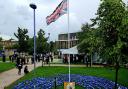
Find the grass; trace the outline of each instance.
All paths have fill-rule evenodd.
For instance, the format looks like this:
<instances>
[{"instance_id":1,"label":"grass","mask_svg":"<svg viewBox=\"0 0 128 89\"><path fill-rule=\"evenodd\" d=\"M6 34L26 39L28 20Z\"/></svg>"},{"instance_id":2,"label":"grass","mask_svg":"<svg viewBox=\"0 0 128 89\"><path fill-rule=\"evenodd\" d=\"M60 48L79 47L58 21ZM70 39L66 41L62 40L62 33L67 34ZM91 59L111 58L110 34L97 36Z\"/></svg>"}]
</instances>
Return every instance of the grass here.
<instances>
[{"instance_id":1,"label":"grass","mask_svg":"<svg viewBox=\"0 0 128 89\"><path fill-rule=\"evenodd\" d=\"M37 70L31 72L15 82L6 88L7 89L12 89L13 86L18 83L24 80L28 80L33 78L36 77L45 77L54 76L60 74L68 74L68 67L40 67L36 69ZM79 67L72 67L71 70L71 74L78 74L83 75L94 76L103 77L108 79L114 81L115 77L115 70L108 68L95 68ZM128 69L121 68L119 71L119 74L118 83L124 86L128 87L128 78L127 80L128 73ZM78 88L76 89L80 89L82 88Z\"/></svg>"},{"instance_id":2,"label":"grass","mask_svg":"<svg viewBox=\"0 0 128 89\"><path fill-rule=\"evenodd\" d=\"M6 63L0 62L0 73L6 71L15 67L15 64L13 63L9 63L11 62Z\"/></svg>"},{"instance_id":3,"label":"grass","mask_svg":"<svg viewBox=\"0 0 128 89\"><path fill-rule=\"evenodd\" d=\"M8 56L7 58L6 56L6 61L10 61ZM2 61L2 57L0 57L0 61Z\"/></svg>"}]
</instances>

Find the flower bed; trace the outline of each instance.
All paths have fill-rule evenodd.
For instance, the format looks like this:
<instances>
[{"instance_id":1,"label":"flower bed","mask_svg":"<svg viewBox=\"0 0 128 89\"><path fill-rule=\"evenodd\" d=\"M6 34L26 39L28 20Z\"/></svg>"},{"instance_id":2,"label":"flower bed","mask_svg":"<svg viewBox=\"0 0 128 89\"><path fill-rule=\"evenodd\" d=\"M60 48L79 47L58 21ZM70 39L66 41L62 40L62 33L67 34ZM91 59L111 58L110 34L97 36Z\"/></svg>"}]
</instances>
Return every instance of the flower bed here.
<instances>
[{"instance_id":1,"label":"flower bed","mask_svg":"<svg viewBox=\"0 0 128 89\"><path fill-rule=\"evenodd\" d=\"M63 85L64 82L68 82L68 74L63 74L59 75L54 77L43 78L41 77L35 78L31 80L27 80L22 82L15 86L14 85L14 89L52 89L54 87L55 81L55 77L56 77L56 82L57 86L59 86ZM98 77L90 76L85 76L73 74L71 74L71 82L75 82L77 86L78 85L81 86L86 89L113 89L114 87L114 85L115 83L107 79ZM125 87L118 84L118 87L121 87L118 89L128 89L128 88Z\"/></svg>"}]
</instances>

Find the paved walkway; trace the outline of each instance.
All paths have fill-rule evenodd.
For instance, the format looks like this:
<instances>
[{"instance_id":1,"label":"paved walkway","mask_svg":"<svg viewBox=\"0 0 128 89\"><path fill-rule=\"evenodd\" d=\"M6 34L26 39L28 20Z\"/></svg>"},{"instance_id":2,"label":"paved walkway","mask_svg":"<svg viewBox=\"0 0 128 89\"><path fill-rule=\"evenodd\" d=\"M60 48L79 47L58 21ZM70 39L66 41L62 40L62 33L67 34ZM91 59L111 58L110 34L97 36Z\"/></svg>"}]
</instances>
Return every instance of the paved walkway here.
<instances>
[{"instance_id":1,"label":"paved walkway","mask_svg":"<svg viewBox=\"0 0 128 89\"><path fill-rule=\"evenodd\" d=\"M10 70L0 73L0 89L4 89L4 87L5 87L16 81L18 79L24 76L24 71L23 73L24 65L21 72L21 75L18 75L18 69L14 68ZM30 70L31 72L34 68L34 66L32 65L28 65L29 72ZM36 66L36 67L41 66L41 63L37 63Z\"/></svg>"},{"instance_id":2,"label":"paved walkway","mask_svg":"<svg viewBox=\"0 0 128 89\"><path fill-rule=\"evenodd\" d=\"M24 65L22 71L21 75L18 75L18 69L15 68L4 72L2 73L0 73L0 89L5 89L3 88L11 84L17 80L18 79L24 76L24 71L23 73ZM61 66L68 67L68 64L50 64L51 67L52 66ZM71 65L71 67L86 67L86 65ZM29 72L30 70L31 72L34 68L34 66L32 65L28 65ZM36 67L38 67L42 65L41 62L40 63L36 63ZM94 66L97 67L102 67L100 66ZM49 65L43 65L45 66L49 66Z\"/></svg>"}]
</instances>

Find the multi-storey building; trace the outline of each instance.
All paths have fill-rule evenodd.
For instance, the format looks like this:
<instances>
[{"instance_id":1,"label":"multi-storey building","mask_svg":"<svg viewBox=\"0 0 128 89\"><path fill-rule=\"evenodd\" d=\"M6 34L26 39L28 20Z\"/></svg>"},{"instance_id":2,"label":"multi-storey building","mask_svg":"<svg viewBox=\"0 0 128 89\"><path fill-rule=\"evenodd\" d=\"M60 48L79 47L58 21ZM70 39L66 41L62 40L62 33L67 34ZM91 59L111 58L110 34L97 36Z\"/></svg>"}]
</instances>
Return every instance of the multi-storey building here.
<instances>
[{"instance_id":1,"label":"multi-storey building","mask_svg":"<svg viewBox=\"0 0 128 89\"><path fill-rule=\"evenodd\" d=\"M69 37L70 36L68 40L68 34L67 33L65 34L59 34L58 39L58 41L56 41L56 45L58 49L66 49L71 48L77 45L78 43L78 39L77 34L79 32L74 33L69 33ZM68 43L68 41L69 41L69 42Z\"/></svg>"},{"instance_id":2,"label":"multi-storey building","mask_svg":"<svg viewBox=\"0 0 128 89\"><path fill-rule=\"evenodd\" d=\"M68 48L68 34L59 34L58 39L58 41L56 41L56 45L59 52L63 52L61 51L69 49ZM70 35L69 44L70 42L69 46L70 44L70 50L72 47L73 49L75 45L76 46L78 43L79 45L78 41L79 43L78 34L80 34L80 32L75 32L77 33L70 33L69 37ZM100 59L98 54L96 52L93 56L92 62L95 63L101 63L102 59ZM84 59L84 55L82 54L77 54L78 58L79 59L81 59L79 60L85 63ZM61 56L60 53L59 56ZM61 58L63 58L62 56Z\"/></svg>"}]
</instances>

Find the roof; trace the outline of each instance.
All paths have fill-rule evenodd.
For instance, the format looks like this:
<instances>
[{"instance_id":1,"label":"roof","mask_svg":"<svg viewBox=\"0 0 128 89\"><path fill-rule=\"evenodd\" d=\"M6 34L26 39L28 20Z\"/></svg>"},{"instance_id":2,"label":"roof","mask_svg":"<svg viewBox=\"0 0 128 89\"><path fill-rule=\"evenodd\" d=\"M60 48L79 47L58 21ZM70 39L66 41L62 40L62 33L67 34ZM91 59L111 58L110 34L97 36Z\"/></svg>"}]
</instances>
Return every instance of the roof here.
<instances>
[{"instance_id":1,"label":"roof","mask_svg":"<svg viewBox=\"0 0 128 89\"><path fill-rule=\"evenodd\" d=\"M11 36L9 36L4 34L0 34L0 36L2 39L2 41L10 40L11 39L15 41L17 40L17 39Z\"/></svg>"},{"instance_id":2,"label":"roof","mask_svg":"<svg viewBox=\"0 0 128 89\"><path fill-rule=\"evenodd\" d=\"M74 46L74 47L67 49L65 49L61 50L62 54L78 54L78 51L77 46Z\"/></svg>"}]
</instances>

